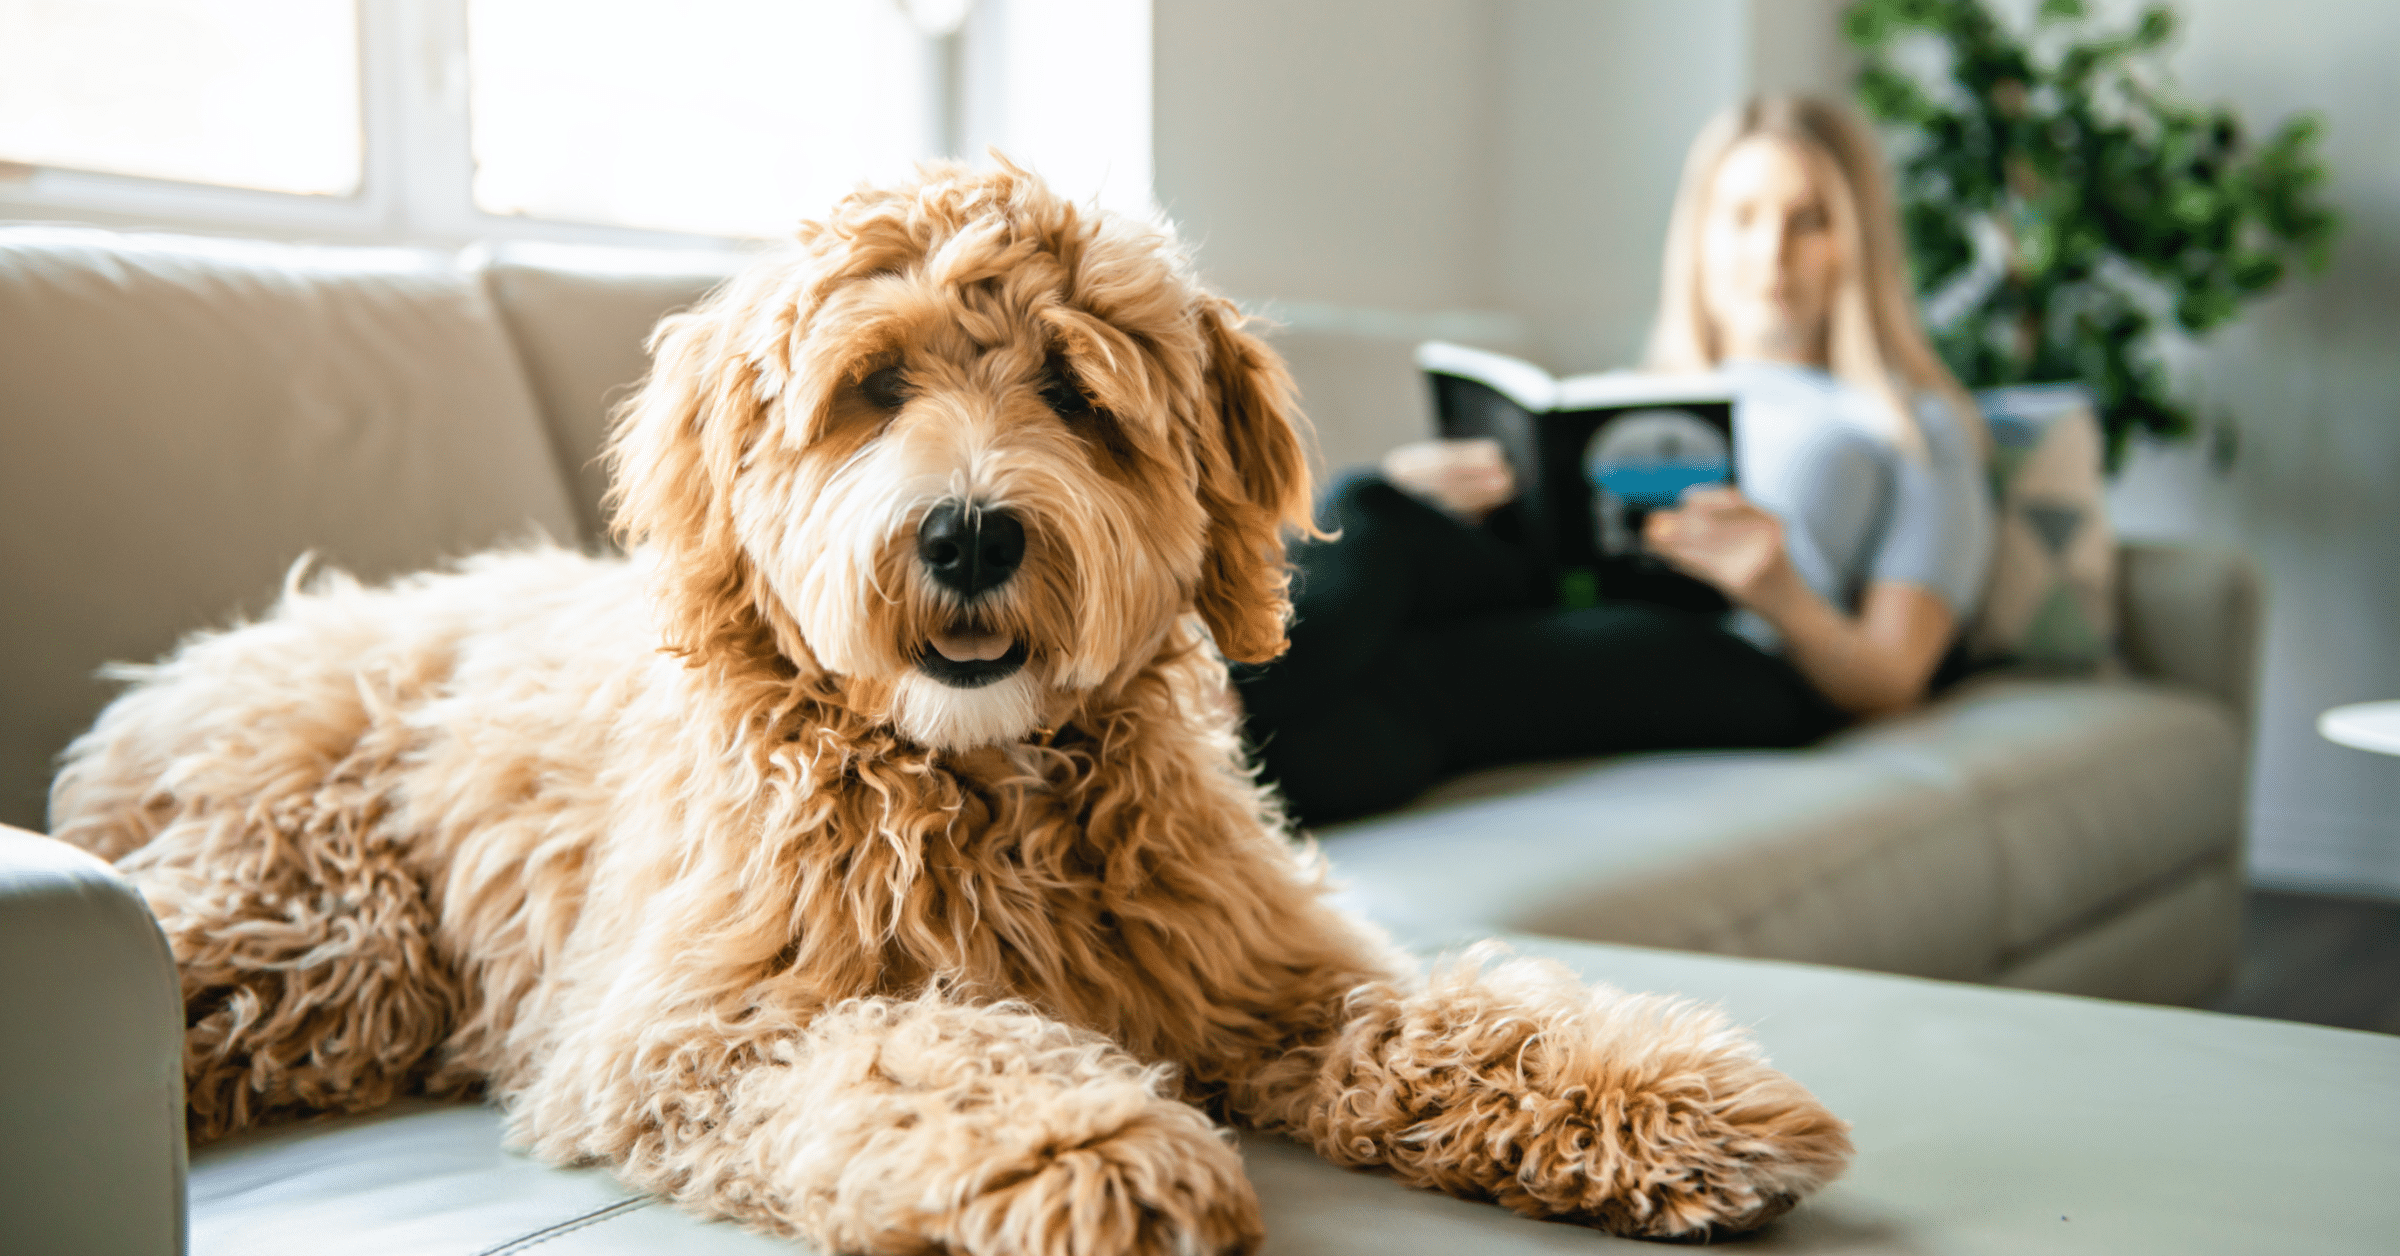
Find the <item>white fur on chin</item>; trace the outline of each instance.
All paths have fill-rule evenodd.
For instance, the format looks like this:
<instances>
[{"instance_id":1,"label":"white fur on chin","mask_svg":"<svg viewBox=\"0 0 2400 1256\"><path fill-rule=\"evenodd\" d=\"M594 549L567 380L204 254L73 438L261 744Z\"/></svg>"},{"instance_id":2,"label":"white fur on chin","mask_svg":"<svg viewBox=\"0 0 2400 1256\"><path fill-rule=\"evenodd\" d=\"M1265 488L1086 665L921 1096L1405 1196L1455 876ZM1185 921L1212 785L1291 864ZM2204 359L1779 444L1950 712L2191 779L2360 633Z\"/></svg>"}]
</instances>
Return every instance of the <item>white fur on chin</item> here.
<instances>
[{"instance_id":1,"label":"white fur on chin","mask_svg":"<svg viewBox=\"0 0 2400 1256\"><path fill-rule=\"evenodd\" d=\"M979 688L955 688L920 672L909 672L895 686L892 717L896 727L906 736L924 746L938 750L955 751L1019 740L1039 728L1044 707L1042 687L1027 668Z\"/></svg>"}]
</instances>

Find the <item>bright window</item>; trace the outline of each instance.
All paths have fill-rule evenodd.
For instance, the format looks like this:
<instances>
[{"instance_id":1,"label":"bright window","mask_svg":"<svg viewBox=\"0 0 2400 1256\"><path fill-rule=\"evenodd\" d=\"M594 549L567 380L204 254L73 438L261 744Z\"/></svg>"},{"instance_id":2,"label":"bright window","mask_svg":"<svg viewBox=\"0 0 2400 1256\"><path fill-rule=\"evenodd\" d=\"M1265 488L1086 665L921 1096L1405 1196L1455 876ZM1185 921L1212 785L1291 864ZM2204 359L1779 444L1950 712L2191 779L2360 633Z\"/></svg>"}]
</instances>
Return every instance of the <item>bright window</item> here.
<instances>
[{"instance_id":1,"label":"bright window","mask_svg":"<svg viewBox=\"0 0 2400 1256\"><path fill-rule=\"evenodd\" d=\"M0 161L309 195L347 197L361 188L364 149L357 9L349 0L0 0L0 48L8 51L0 79Z\"/></svg>"},{"instance_id":2,"label":"bright window","mask_svg":"<svg viewBox=\"0 0 2400 1256\"><path fill-rule=\"evenodd\" d=\"M0 0L0 216L365 242L456 244L487 238L626 244L779 236L862 181L900 178L919 160L949 152L980 163L988 144L1041 172L1065 194L1140 213L1150 208L1150 25L1148 0Z\"/></svg>"},{"instance_id":3,"label":"bright window","mask_svg":"<svg viewBox=\"0 0 2400 1256\"><path fill-rule=\"evenodd\" d=\"M1044 175L1053 185L1079 198L1095 196L1107 208L1139 214L1152 209L1151 6L1138 0L1004 0L1005 7L987 0L977 19L980 78L988 79L988 89L977 94L976 126L965 147L978 157L988 142Z\"/></svg>"},{"instance_id":4,"label":"bright window","mask_svg":"<svg viewBox=\"0 0 2400 1256\"><path fill-rule=\"evenodd\" d=\"M864 178L889 179L937 151L934 58L926 40L890 0L724 0L671 4L648 0L469 0L467 40L474 201L483 212L730 236L768 236L787 232L801 214L826 205Z\"/></svg>"}]
</instances>

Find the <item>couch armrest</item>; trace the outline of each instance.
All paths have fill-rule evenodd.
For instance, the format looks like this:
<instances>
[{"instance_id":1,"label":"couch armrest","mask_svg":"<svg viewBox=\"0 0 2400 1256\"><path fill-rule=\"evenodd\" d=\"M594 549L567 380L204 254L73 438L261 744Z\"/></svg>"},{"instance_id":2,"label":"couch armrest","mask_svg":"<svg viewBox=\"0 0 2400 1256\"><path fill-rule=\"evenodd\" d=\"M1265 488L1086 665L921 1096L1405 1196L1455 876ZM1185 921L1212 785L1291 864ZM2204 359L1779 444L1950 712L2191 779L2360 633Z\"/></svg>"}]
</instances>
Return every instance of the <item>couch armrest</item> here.
<instances>
[{"instance_id":1,"label":"couch armrest","mask_svg":"<svg viewBox=\"0 0 2400 1256\"><path fill-rule=\"evenodd\" d=\"M177 967L145 900L108 865L78 849L23 830L0 826L0 1132L0 1206L10 1253L87 1252L180 1253L184 1246L186 1152L181 1071L182 1013Z\"/></svg>"},{"instance_id":2,"label":"couch armrest","mask_svg":"<svg viewBox=\"0 0 2400 1256\"><path fill-rule=\"evenodd\" d=\"M2137 675L2199 689L2227 703L2246 731L2251 721L2261 624L2262 582L2254 565L2240 553L2192 545L2160 542L2127 542L2119 551L2120 643L2126 662Z\"/></svg>"}]
</instances>

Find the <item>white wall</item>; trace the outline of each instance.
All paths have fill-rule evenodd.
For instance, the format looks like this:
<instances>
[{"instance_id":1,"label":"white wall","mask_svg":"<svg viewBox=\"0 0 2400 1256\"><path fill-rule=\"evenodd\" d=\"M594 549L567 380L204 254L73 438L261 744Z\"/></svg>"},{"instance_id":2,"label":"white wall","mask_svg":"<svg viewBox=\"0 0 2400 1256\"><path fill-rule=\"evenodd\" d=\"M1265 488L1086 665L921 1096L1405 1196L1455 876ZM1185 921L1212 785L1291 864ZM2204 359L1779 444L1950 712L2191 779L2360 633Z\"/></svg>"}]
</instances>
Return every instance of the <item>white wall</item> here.
<instances>
[{"instance_id":1,"label":"white wall","mask_svg":"<svg viewBox=\"0 0 2400 1256\"><path fill-rule=\"evenodd\" d=\"M1419 312L1482 306L1493 298L1495 257L1487 216L1492 172L1494 30L1479 0L1390 0L1296 3L1286 0L1154 0L1155 178L1160 202L1199 247L1205 274L1216 287L1240 296Z\"/></svg>"},{"instance_id":2,"label":"white wall","mask_svg":"<svg viewBox=\"0 0 2400 1256\"><path fill-rule=\"evenodd\" d=\"M1502 179L1492 188L1501 243L1501 302L1530 318L1536 358L1556 372L1625 366L1638 359L1658 296L1660 250L1686 146L1707 118L1746 91L1747 5L1726 0L1634 0L1596 5L1573 0L1515 0L1499 8L1505 61L1500 79Z\"/></svg>"},{"instance_id":3,"label":"white wall","mask_svg":"<svg viewBox=\"0 0 2400 1256\"><path fill-rule=\"evenodd\" d=\"M1154 0L1157 183L1161 201L1197 243L1204 275L1223 290L1288 313L1283 341L1333 464L1361 461L1429 429L1424 397L1406 356L1410 340L1435 335L1500 342L1562 371L1623 364L1636 355L1656 291L1657 254L1683 146L1709 111L1752 88L1843 91L1856 61L1837 33L1842 0L1311 0ZM2392 144L2388 54L2400 45L2400 7L2377 0L2178 0L2187 34L2171 60L2194 95L2230 100L2260 129L2304 107L2328 114L2335 199L2349 220L2330 276L2295 285L2195 356L2189 374L2211 406L2239 417L2247 436L2233 474L2218 478L2190 446L2140 453L2115 488L2112 507L2128 535L2194 537L2248 550L2273 585L2253 790L2254 870L2261 881L2400 896L2400 762L2330 746L2312 731L2317 711L2343 701L2400 696L2400 335L2400 146Z\"/></svg>"},{"instance_id":4,"label":"white wall","mask_svg":"<svg viewBox=\"0 0 2400 1256\"><path fill-rule=\"evenodd\" d=\"M1751 90L1762 92L1799 92L1846 99L1860 59L1841 32L1840 19L1850 0L1750 0L1747 6L1750 32L1747 62Z\"/></svg>"}]
</instances>

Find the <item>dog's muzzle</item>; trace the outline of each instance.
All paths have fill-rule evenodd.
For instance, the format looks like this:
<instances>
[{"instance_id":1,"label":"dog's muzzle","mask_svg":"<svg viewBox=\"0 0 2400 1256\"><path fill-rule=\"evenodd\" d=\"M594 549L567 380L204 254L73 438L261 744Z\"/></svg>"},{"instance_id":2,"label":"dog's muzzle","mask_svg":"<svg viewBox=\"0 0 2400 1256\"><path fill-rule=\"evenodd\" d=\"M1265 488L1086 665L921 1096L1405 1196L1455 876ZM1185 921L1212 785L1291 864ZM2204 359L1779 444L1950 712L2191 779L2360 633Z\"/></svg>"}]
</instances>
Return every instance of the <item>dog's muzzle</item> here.
<instances>
[{"instance_id":1,"label":"dog's muzzle","mask_svg":"<svg viewBox=\"0 0 2400 1256\"><path fill-rule=\"evenodd\" d=\"M1007 509L948 501L931 510L920 524L917 537L918 558L932 578L967 602L1007 582L1015 573L1025 554L1024 526ZM1026 644L962 620L932 637L916 661L920 671L953 688L977 688L1000 680L1022 668L1029 654Z\"/></svg>"}]
</instances>

